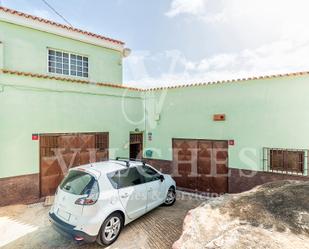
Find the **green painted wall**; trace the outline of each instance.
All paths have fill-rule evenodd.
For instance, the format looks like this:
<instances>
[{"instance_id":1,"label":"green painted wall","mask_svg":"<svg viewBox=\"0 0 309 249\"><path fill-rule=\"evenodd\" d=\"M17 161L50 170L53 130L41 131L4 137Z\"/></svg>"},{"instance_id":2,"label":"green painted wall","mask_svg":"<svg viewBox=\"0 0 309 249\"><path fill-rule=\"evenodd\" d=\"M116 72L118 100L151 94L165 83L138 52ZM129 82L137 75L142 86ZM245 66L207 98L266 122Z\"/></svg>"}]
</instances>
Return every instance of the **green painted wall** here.
<instances>
[{"instance_id":1,"label":"green painted wall","mask_svg":"<svg viewBox=\"0 0 309 249\"><path fill-rule=\"evenodd\" d=\"M39 173L39 142L31 139L32 133L55 133L78 132L110 132L110 157L121 156L128 156L129 152L128 146L129 140L129 133L136 128L143 129L143 125L133 124L129 119L133 121L142 119L143 114L142 103L143 94L138 92L129 92L122 89L94 86L82 84L48 80L25 77L0 74L0 178L5 177L35 173ZM117 150L113 156L113 149Z\"/></svg>"},{"instance_id":2,"label":"green painted wall","mask_svg":"<svg viewBox=\"0 0 309 249\"><path fill-rule=\"evenodd\" d=\"M287 77L200 86L179 88L145 93L120 89L26 77L0 74L0 178L39 172L39 142L30 140L33 133L110 132L110 140L111 156L129 156L129 133L137 128L145 133L152 132L152 142L145 135L144 140L145 149L151 148L155 152L152 158L172 160L172 138L212 139L217 140L235 140L235 145L229 147L229 166L242 169L263 170L262 153L263 147L299 149L309 149L309 135L308 131L309 117L308 113L309 107L309 76ZM94 82L108 82L120 84L122 79L121 53L50 34L6 23L0 21L0 39L3 44L3 50L0 43L0 61L5 69L43 74L47 74L47 47L88 55L90 62L90 80ZM213 122L213 114L226 113L227 120L223 122ZM118 150L113 154L114 149Z\"/></svg>"},{"instance_id":3,"label":"green painted wall","mask_svg":"<svg viewBox=\"0 0 309 249\"><path fill-rule=\"evenodd\" d=\"M151 148L155 152L152 158L172 160L172 138L191 138L196 139L235 140L235 145L229 147L229 166L235 168L257 170L263 170L262 155L263 147L295 149L309 149L309 135L308 131L309 117L308 113L309 105L309 99L307 95L309 88L309 76L279 78L181 88L145 93L121 89L96 86L0 74L0 146L1 150L0 163L0 178L11 176L35 173L39 173L39 142L31 140L31 133L100 132L110 132L110 148L117 150L114 156L128 156L129 133L137 129L153 133L152 142L145 136L145 149ZM227 119L223 122L215 122L211 119L215 113L225 113ZM146 114L146 125L143 119Z\"/></svg>"},{"instance_id":4,"label":"green painted wall","mask_svg":"<svg viewBox=\"0 0 309 249\"><path fill-rule=\"evenodd\" d=\"M88 56L89 58L89 80L96 82L105 82L117 84L122 84L122 57L121 53L114 50L104 48L48 33L8 23L0 21L0 40L3 44L4 48L4 52L3 56L5 69L42 74L48 74L47 65L47 47L52 48ZM54 76L56 74L50 74Z\"/></svg>"},{"instance_id":5,"label":"green painted wall","mask_svg":"<svg viewBox=\"0 0 309 249\"><path fill-rule=\"evenodd\" d=\"M244 169L263 170L262 147L301 149L309 149L309 135L308 131L309 117L309 100L308 96L309 88L309 76L297 77L275 78L267 80L258 80L250 81L171 89L167 91L147 92L147 132L153 132L153 141L146 141L146 147L159 151L153 154L153 158L172 160L172 138L196 138L224 140L234 139L236 144L229 147L229 166ZM213 122L213 114L222 113L226 114L227 121L222 122ZM160 114L160 120L155 122L156 114Z\"/></svg>"}]
</instances>

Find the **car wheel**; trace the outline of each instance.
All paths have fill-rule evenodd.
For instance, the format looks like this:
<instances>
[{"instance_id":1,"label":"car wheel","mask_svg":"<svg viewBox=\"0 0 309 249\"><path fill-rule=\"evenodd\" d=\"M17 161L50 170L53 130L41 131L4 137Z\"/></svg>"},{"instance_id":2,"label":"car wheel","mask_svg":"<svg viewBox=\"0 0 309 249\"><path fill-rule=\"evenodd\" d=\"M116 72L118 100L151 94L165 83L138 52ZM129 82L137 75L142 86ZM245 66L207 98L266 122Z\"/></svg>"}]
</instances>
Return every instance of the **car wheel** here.
<instances>
[{"instance_id":1,"label":"car wheel","mask_svg":"<svg viewBox=\"0 0 309 249\"><path fill-rule=\"evenodd\" d=\"M121 232L124 223L122 215L119 213L113 213L105 220L101 228L98 238L97 242L101 245L110 245L116 241Z\"/></svg>"},{"instance_id":2,"label":"car wheel","mask_svg":"<svg viewBox=\"0 0 309 249\"><path fill-rule=\"evenodd\" d=\"M171 187L172 188L169 188L164 204L166 206L171 206L175 203L176 199L176 193L175 189Z\"/></svg>"}]
</instances>

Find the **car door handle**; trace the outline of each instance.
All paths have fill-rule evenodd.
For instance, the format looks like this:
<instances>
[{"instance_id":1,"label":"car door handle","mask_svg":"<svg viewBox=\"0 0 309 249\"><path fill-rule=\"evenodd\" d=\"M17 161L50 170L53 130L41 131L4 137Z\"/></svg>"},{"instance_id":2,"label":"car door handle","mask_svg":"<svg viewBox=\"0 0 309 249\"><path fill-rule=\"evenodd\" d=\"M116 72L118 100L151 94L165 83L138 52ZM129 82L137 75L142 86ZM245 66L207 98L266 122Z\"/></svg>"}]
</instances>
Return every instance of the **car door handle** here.
<instances>
[{"instance_id":1,"label":"car door handle","mask_svg":"<svg viewBox=\"0 0 309 249\"><path fill-rule=\"evenodd\" d=\"M126 198L130 195L127 193L126 193L122 195L121 194L121 198Z\"/></svg>"}]
</instances>

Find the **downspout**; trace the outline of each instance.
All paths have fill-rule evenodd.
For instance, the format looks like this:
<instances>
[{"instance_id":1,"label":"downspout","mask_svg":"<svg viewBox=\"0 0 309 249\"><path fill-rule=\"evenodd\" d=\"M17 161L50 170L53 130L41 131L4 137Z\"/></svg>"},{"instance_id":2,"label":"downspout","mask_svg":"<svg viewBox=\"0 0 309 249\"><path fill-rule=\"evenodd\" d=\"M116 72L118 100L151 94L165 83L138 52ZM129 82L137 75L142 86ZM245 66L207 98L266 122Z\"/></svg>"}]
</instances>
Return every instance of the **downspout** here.
<instances>
[{"instance_id":1,"label":"downspout","mask_svg":"<svg viewBox=\"0 0 309 249\"><path fill-rule=\"evenodd\" d=\"M147 113L147 97L146 99L147 92L142 93L144 94L144 127L145 135L143 137L143 144L144 144L143 148L144 146L143 151L143 158L145 155L145 150L144 150L146 146L147 138L147 115L146 117Z\"/></svg>"},{"instance_id":2,"label":"downspout","mask_svg":"<svg viewBox=\"0 0 309 249\"><path fill-rule=\"evenodd\" d=\"M2 42L0 40L0 70L4 69L4 47Z\"/></svg>"}]
</instances>

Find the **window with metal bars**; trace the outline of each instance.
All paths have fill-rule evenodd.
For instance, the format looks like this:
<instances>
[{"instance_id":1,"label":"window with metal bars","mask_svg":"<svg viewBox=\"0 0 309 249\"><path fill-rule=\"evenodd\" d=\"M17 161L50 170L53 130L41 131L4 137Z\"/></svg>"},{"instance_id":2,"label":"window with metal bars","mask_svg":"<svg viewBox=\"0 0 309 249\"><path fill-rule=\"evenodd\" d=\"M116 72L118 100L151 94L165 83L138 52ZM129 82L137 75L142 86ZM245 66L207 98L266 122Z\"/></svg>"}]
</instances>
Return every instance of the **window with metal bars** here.
<instances>
[{"instance_id":1,"label":"window with metal bars","mask_svg":"<svg viewBox=\"0 0 309 249\"><path fill-rule=\"evenodd\" d=\"M89 66L88 61L88 57L75 54L67 52L60 51L52 49L48 49L48 72L51 73L66 75L76 76L81 77L88 77L88 68Z\"/></svg>"},{"instance_id":2,"label":"window with metal bars","mask_svg":"<svg viewBox=\"0 0 309 249\"><path fill-rule=\"evenodd\" d=\"M306 164L308 152L307 150L282 149L266 148L264 148L264 170L266 171L282 173L289 174L299 174L304 175L305 173Z\"/></svg>"}]
</instances>

